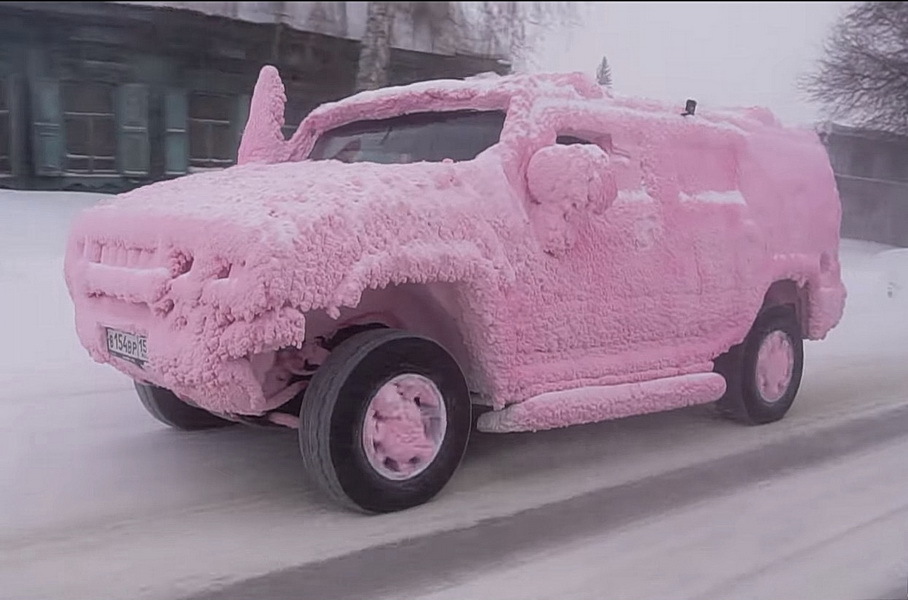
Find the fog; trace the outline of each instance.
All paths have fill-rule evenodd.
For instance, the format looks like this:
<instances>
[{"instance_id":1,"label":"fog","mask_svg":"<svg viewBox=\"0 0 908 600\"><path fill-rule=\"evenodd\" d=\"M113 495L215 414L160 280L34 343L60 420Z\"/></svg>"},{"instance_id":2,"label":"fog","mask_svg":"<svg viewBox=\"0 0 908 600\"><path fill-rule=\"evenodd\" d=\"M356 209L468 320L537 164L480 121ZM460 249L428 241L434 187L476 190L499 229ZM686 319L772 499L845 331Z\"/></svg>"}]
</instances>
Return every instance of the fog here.
<instances>
[{"instance_id":1,"label":"fog","mask_svg":"<svg viewBox=\"0 0 908 600\"><path fill-rule=\"evenodd\" d=\"M541 70L578 70L594 72L602 55L606 55L611 65L615 92L678 101L679 109L686 98L696 98L702 105L760 105L769 107L785 122L791 124L812 123L822 116L797 88L798 77L810 70L821 54L823 41L837 17L851 3L843 2L740 2L718 3L608 2L589 7L592 17L585 19L583 25L567 34L552 34L539 49L536 63Z\"/></svg>"}]
</instances>

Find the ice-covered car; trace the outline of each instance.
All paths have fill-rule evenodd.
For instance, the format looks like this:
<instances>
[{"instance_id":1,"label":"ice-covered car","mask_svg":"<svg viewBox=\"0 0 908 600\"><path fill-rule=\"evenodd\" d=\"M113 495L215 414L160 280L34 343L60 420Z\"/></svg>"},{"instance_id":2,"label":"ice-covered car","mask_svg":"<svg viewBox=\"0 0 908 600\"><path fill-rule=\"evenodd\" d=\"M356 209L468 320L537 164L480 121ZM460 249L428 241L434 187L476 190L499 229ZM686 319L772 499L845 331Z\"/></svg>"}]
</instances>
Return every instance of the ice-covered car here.
<instances>
[{"instance_id":1,"label":"ice-covered car","mask_svg":"<svg viewBox=\"0 0 908 600\"><path fill-rule=\"evenodd\" d=\"M80 340L96 361L110 364L135 380L140 400L157 419L179 429L199 429L243 422L297 427L305 471L334 500L367 512L389 512L424 503L441 490L460 463L472 427L488 432L535 431L714 402L728 415L754 425L776 421L788 411L800 386L804 339L822 339L840 320L846 298L838 261L840 205L829 161L814 132L784 128L762 108L689 113L657 103L613 97L583 74L489 77L425 82L359 94L313 110L289 141L282 137L284 90L276 70L266 66L257 83L235 167L154 184L107 200L79 216L72 229L64 265Z\"/></svg>"}]
</instances>

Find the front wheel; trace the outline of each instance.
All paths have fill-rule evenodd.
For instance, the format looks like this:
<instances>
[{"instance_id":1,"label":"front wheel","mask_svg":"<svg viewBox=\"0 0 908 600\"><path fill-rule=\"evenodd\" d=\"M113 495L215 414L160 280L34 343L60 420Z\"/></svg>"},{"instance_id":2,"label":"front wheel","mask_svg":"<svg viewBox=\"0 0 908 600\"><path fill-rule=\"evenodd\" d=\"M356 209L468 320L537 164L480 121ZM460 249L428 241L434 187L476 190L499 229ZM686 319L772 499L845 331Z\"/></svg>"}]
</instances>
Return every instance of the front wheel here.
<instances>
[{"instance_id":1,"label":"front wheel","mask_svg":"<svg viewBox=\"0 0 908 600\"><path fill-rule=\"evenodd\" d=\"M350 508L370 513L387 513L420 505L434 497L449 481L463 457L471 428L471 403L465 378L455 359L440 345L427 338L397 330L381 329L359 333L342 342L319 368L306 390L301 409L299 437L302 456L308 476L331 499Z\"/></svg>"},{"instance_id":2,"label":"front wheel","mask_svg":"<svg viewBox=\"0 0 908 600\"><path fill-rule=\"evenodd\" d=\"M803 367L803 344L800 325L794 307L786 305L769 308L759 315L744 342L734 347L715 361L715 371L723 375L727 385L726 394L716 403L720 413L729 418L749 424L765 424L781 420L790 408L797 394L801 382Z\"/></svg>"}]
</instances>

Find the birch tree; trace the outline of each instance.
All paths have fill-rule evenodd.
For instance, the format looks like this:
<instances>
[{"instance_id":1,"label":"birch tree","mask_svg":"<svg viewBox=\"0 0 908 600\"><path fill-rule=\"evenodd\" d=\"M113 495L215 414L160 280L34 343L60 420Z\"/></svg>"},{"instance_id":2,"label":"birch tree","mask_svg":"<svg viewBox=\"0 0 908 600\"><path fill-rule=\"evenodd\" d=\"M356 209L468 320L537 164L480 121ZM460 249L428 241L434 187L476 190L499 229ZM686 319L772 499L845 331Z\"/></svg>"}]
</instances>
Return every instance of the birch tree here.
<instances>
[{"instance_id":1,"label":"birch tree","mask_svg":"<svg viewBox=\"0 0 908 600\"><path fill-rule=\"evenodd\" d=\"M355 85L355 91L372 90L386 86L389 80L392 34L396 2L368 2L368 8L365 33L362 42Z\"/></svg>"},{"instance_id":2,"label":"birch tree","mask_svg":"<svg viewBox=\"0 0 908 600\"><path fill-rule=\"evenodd\" d=\"M572 2L434 2L435 7L428 14L441 21L431 28L433 35L443 35L452 26L459 27L462 35L485 40L490 56L503 51L515 72L533 71L539 66L535 53L547 36L562 32L581 23L584 10L584 3ZM369 2L365 34L361 46L356 84L356 91L381 88L389 83L391 46L393 42L394 19L412 13L414 3L398 2Z\"/></svg>"}]
</instances>

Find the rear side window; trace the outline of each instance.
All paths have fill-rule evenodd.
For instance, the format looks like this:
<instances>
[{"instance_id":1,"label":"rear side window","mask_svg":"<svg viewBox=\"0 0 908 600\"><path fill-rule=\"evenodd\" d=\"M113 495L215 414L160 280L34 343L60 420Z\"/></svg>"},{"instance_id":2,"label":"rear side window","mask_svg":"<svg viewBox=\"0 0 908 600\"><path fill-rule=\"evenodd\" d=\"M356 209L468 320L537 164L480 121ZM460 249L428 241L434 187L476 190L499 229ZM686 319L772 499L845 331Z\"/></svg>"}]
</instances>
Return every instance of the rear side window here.
<instances>
[{"instance_id":1,"label":"rear side window","mask_svg":"<svg viewBox=\"0 0 908 600\"><path fill-rule=\"evenodd\" d=\"M607 152L611 153L613 149L612 139L610 135L606 134L596 136L584 137L565 133L557 135L556 142L557 145L597 145Z\"/></svg>"},{"instance_id":2,"label":"rear side window","mask_svg":"<svg viewBox=\"0 0 908 600\"><path fill-rule=\"evenodd\" d=\"M593 144L591 141L580 138L572 135L558 135L556 139L556 144L560 145Z\"/></svg>"}]
</instances>

